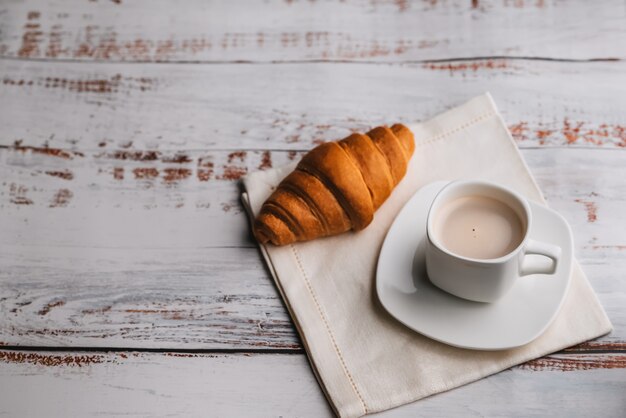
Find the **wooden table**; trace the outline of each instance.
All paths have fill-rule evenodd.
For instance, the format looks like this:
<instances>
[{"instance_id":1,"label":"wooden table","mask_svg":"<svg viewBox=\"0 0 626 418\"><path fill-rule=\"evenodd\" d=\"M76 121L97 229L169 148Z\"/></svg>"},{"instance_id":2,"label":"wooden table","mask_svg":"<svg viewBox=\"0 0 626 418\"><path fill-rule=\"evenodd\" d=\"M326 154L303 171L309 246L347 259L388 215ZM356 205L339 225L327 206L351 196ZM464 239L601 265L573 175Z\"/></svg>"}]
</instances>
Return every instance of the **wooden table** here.
<instances>
[{"instance_id":1,"label":"wooden table","mask_svg":"<svg viewBox=\"0 0 626 418\"><path fill-rule=\"evenodd\" d=\"M332 414L307 363L303 348L254 243L239 200L239 178L249 172L287 163L318 143L379 124L423 120L483 92L490 90L549 203L566 217L575 233L576 254L615 327L610 335L522 365L467 386L382 414L386 416L488 416L501 415L624 416L626 401L626 4L620 0L602 2L533 0L471 1L255 1L80 0L66 1L5 0L0 7L0 345L0 416L173 415L320 417Z\"/></svg>"}]
</instances>

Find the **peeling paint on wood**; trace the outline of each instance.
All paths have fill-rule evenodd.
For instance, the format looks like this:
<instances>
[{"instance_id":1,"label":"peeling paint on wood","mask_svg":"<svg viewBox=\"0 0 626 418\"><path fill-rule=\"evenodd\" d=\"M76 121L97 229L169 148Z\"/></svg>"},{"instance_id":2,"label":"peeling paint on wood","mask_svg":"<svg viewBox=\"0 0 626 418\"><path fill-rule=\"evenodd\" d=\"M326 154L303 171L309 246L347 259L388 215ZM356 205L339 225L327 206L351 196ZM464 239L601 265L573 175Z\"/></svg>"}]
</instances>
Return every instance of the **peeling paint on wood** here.
<instances>
[{"instance_id":1,"label":"peeling paint on wood","mask_svg":"<svg viewBox=\"0 0 626 418\"><path fill-rule=\"evenodd\" d=\"M565 349L564 352L574 352L597 351L605 351L626 352L626 341L620 341L608 342L599 340L601 341L591 341L587 342Z\"/></svg>"},{"instance_id":2,"label":"peeling paint on wood","mask_svg":"<svg viewBox=\"0 0 626 418\"><path fill-rule=\"evenodd\" d=\"M87 309L82 310L82 314L87 315L91 315L104 314L110 311L112 307L113 306L109 305L101 308Z\"/></svg>"},{"instance_id":3,"label":"peeling paint on wood","mask_svg":"<svg viewBox=\"0 0 626 418\"><path fill-rule=\"evenodd\" d=\"M598 209L596 203L592 201L581 199L576 199L575 201L584 205L585 209L587 213L587 218L588 222L592 223L597 221L597 211Z\"/></svg>"},{"instance_id":4,"label":"peeling paint on wood","mask_svg":"<svg viewBox=\"0 0 626 418\"><path fill-rule=\"evenodd\" d=\"M154 161L158 160L161 156L161 152L154 150L118 150L110 152L95 154L95 158L105 158L119 160L144 161Z\"/></svg>"},{"instance_id":5,"label":"peeling paint on wood","mask_svg":"<svg viewBox=\"0 0 626 418\"><path fill-rule=\"evenodd\" d=\"M30 11L27 16L27 21L23 27L24 31L22 37L22 43L17 53L18 57L30 57L34 55L38 55L40 51L39 49L39 45L42 41L43 32L42 32L40 24L36 21L41 17L39 12Z\"/></svg>"},{"instance_id":6,"label":"peeling paint on wood","mask_svg":"<svg viewBox=\"0 0 626 418\"><path fill-rule=\"evenodd\" d=\"M231 152L228 156L228 163L232 163L233 161L237 159L241 162L244 162L247 155L247 151L234 151L236 152Z\"/></svg>"},{"instance_id":7,"label":"peeling paint on wood","mask_svg":"<svg viewBox=\"0 0 626 418\"><path fill-rule=\"evenodd\" d=\"M528 122L521 122L510 125L509 128L514 138L521 143L527 141L532 141L541 146L546 145L583 145L587 144L600 147L607 146L615 146L621 148L626 147L626 126L619 124L595 123L580 121L573 121L566 117L559 126L553 123L547 124L542 123L531 128Z\"/></svg>"},{"instance_id":8,"label":"peeling paint on wood","mask_svg":"<svg viewBox=\"0 0 626 418\"><path fill-rule=\"evenodd\" d=\"M272 168L271 152L269 151L264 151L262 155L262 159L260 165L259 163L258 169L263 170L267 169Z\"/></svg>"},{"instance_id":9,"label":"peeling paint on wood","mask_svg":"<svg viewBox=\"0 0 626 418\"><path fill-rule=\"evenodd\" d=\"M200 181L207 181L211 179L213 175L214 171L214 162L210 161L210 157L203 156L203 157L198 158L197 169L197 179Z\"/></svg>"},{"instance_id":10,"label":"peeling paint on wood","mask_svg":"<svg viewBox=\"0 0 626 418\"><path fill-rule=\"evenodd\" d=\"M546 370L549 371L561 371L565 372L593 370L600 369L626 369L626 356L620 355L608 355L604 357L599 356L595 357L587 356L582 357L570 356L540 358L523 364L519 368L523 370L540 371Z\"/></svg>"},{"instance_id":11,"label":"peeling paint on wood","mask_svg":"<svg viewBox=\"0 0 626 418\"><path fill-rule=\"evenodd\" d=\"M187 155L183 153L178 153L171 157L163 157L162 160L165 163L173 163L180 164L191 163L192 159Z\"/></svg>"},{"instance_id":12,"label":"peeling paint on wood","mask_svg":"<svg viewBox=\"0 0 626 418\"><path fill-rule=\"evenodd\" d=\"M451 41L444 39L400 39L393 41L381 41L374 39L363 40L359 43L354 43L349 33L320 31L266 33L262 32L248 33L226 33L212 37L202 37L191 39L151 39L137 38L121 41L117 32L101 26L90 24L80 29L78 39L67 39L62 25L53 25L48 33L42 32L39 23L27 23L24 28L22 44L17 54L23 58L64 58L115 61L141 61L152 62L177 61L186 56L190 59L218 53L244 51L258 48L267 50L276 48L297 51L302 48L322 50L317 54L324 60L347 60L401 56L412 51L418 51L444 46ZM43 47L47 40L47 47Z\"/></svg>"},{"instance_id":13,"label":"peeling paint on wood","mask_svg":"<svg viewBox=\"0 0 626 418\"><path fill-rule=\"evenodd\" d=\"M0 363L26 364L49 367L82 367L102 363L106 360L106 356L101 354L86 355L70 354L58 355L33 352L5 351L0 350Z\"/></svg>"},{"instance_id":14,"label":"peeling paint on wood","mask_svg":"<svg viewBox=\"0 0 626 418\"><path fill-rule=\"evenodd\" d=\"M65 90L78 93L98 93L102 94L115 93L122 91L136 90L144 92L153 88L154 80L144 77L137 78L123 77L119 74L105 78L70 79L61 77L42 77L35 79L14 78L4 77L1 83L6 86L25 87L29 87L34 86L49 89L56 89Z\"/></svg>"},{"instance_id":15,"label":"peeling paint on wood","mask_svg":"<svg viewBox=\"0 0 626 418\"><path fill-rule=\"evenodd\" d=\"M604 251L608 250L612 250L625 251L626 249L626 245L590 245L592 246L588 246L585 248L590 248L594 250L604 250Z\"/></svg>"},{"instance_id":16,"label":"peeling paint on wood","mask_svg":"<svg viewBox=\"0 0 626 418\"><path fill-rule=\"evenodd\" d=\"M506 0L495 2L467 2L463 4L431 0L419 2L400 0L353 1L336 3L299 1L286 3L254 1L247 5L245 12L230 2L207 5L200 0L189 1L185 8L174 10L163 0L125 2L109 8L101 2L62 2L44 7L34 0L4 5L9 24L4 26L0 44L0 53L24 58L73 59L108 61L202 61L221 60L242 61L347 60L408 61L474 56L554 56L578 59L616 57L624 56L623 27L618 10L623 5L617 0L603 2L601 6L582 2L573 6L555 0L546 8L544 0ZM159 19L144 19L145 7L155 10L169 10L168 32L164 33ZM533 28L524 32L524 37L493 36L494 33L509 33L512 28ZM275 22L269 27L261 22ZM238 16L234 20L223 16ZM446 28L444 37L440 29Z\"/></svg>"},{"instance_id":17,"label":"peeling paint on wood","mask_svg":"<svg viewBox=\"0 0 626 418\"><path fill-rule=\"evenodd\" d=\"M476 72L480 70L498 70L515 68L506 60L488 59L490 60L483 60L453 63L430 63L424 64L424 68L431 70L441 70L449 72L451 74L459 73Z\"/></svg>"},{"instance_id":18,"label":"peeling paint on wood","mask_svg":"<svg viewBox=\"0 0 626 418\"><path fill-rule=\"evenodd\" d=\"M66 207L72 198L73 196L73 192L65 188L60 188L55 194L49 206L51 208Z\"/></svg>"},{"instance_id":19,"label":"peeling paint on wood","mask_svg":"<svg viewBox=\"0 0 626 418\"><path fill-rule=\"evenodd\" d=\"M254 354L249 353L230 355L210 353L140 353L131 351L115 353L38 353L18 352L26 355L81 356L99 356L93 362L78 360L82 366L63 365L46 367L33 362L1 362L0 380L10 382L4 388L3 395L10 400L39 399L29 405L32 415L90 416L100 414L121 415L131 410L150 415L205 415L208 409L216 416L260 416L270 414L288 416L296 408L302 417L329 417L333 415L304 355ZM623 369L597 369L593 371L541 372L514 369L502 372L472 384L409 404L381 415L422 416L465 416L468 410L483 416L508 416L512 411L524 416L536 414L537 410L549 410L557 405L560 413L566 416L619 416L623 409ZM20 402L3 402L0 406L0 413L10 416L20 416L24 404ZM37 396L50 390L50 384L55 385L55 397ZM103 397L125 402L102 402ZM60 398L72 398L73 402L58 402ZM511 394L512 384L516 390Z\"/></svg>"},{"instance_id":20,"label":"peeling paint on wood","mask_svg":"<svg viewBox=\"0 0 626 418\"><path fill-rule=\"evenodd\" d=\"M167 183L175 183L179 181L184 180L191 176L193 172L189 169L183 168L166 168L162 171L164 171L163 181Z\"/></svg>"},{"instance_id":21,"label":"peeling paint on wood","mask_svg":"<svg viewBox=\"0 0 626 418\"><path fill-rule=\"evenodd\" d=\"M237 180L252 170L271 168L273 164L271 151L248 151L216 152L211 155L197 152L174 152L151 150L120 149L106 152L94 152L78 153L74 151L56 150L50 153L41 152L41 154L70 159L72 155L78 154L82 159L91 161L95 173L111 175L114 180L125 180L125 167L118 165L126 161L131 164L142 163L139 167L128 166L135 180L151 181L161 177L165 183L172 184L192 179L194 175L198 181L207 181L211 179L231 181ZM34 166L31 175L36 176L42 171L35 168L38 164L47 164L40 161L33 162L29 160L27 155L20 157L25 147L8 147L5 152L20 152L9 157L16 161L21 160L25 166ZM74 180L75 170L69 167L64 169L45 170L46 175L69 181ZM283 152L278 158L279 164L284 164L291 158ZM14 186L13 195L24 195L27 190ZM216 160L219 165L216 173ZM64 196L68 196L67 192L63 191ZM81 163L79 167L84 167Z\"/></svg>"},{"instance_id":22,"label":"peeling paint on wood","mask_svg":"<svg viewBox=\"0 0 626 418\"><path fill-rule=\"evenodd\" d=\"M233 211L233 214L241 213L244 211L243 206L242 208L240 204L235 204L226 202L222 202L221 207L222 205L222 210L227 213Z\"/></svg>"},{"instance_id":23,"label":"peeling paint on wood","mask_svg":"<svg viewBox=\"0 0 626 418\"><path fill-rule=\"evenodd\" d=\"M56 157L66 159L71 159L75 157L84 157L84 153L78 151L66 150L56 148L44 147L39 147L27 146L21 145L23 140L16 140L13 145L9 149L25 153L41 154L43 155Z\"/></svg>"},{"instance_id":24,"label":"peeling paint on wood","mask_svg":"<svg viewBox=\"0 0 626 418\"><path fill-rule=\"evenodd\" d=\"M113 178L117 180L123 180L124 178L124 168L122 167L114 167L113 170Z\"/></svg>"},{"instance_id":25,"label":"peeling paint on wood","mask_svg":"<svg viewBox=\"0 0 626 418\"><path fill-rule=\"evenodd\" d=\"M159 171L157 168L151 167L139 167L132 170L136 179L153 179L159 176Z\"/></svg>"},{"instance_id":26,"label":"peeling paint on wood","mask_svg":"<svg viewBox=\"0 0 626 418\"><path fill-rule=\"evenodd\" d=\"M50 176L60 178L64 180L71 180L74 178L73 173L69 170L62 170L58 171L46 171L45 173Z\"/></svg>"},{"instance_id":27,"label":"peeling paint on wood","mask_svg":"<svg viewBox=\"0 0 626 418\"><path fill-rule=\"evenodd\" d=\"M58 208L69 207L79 193L88 193L92 199L113 192L121 199L132 189L135 194L141 190L155 189L162 193L161 204L169 199L167 190L174 190L185 185L196 187L211 187L215 183L236 182L250 172L275 166L280 166L297 160L307 151L260 151L248 150L207 152L199 151L167 151L126 149L103 152L95 150L82 153L80 159L60 159L43 154L35 158L12 148L0 149L0 159L11 162L2 169L0 164L0 174L9 181L0 186L0 204L9 203L16 205L51 206ZM613 203L605 198L600 198L593 191L588 197L576 192L569 202L578 203L570 209L575 214L581 206L586 210L588 222L595 223L598 218L601 204L608 205L607 211L617 210ZM153 197L146 196L146 203L153 209L157 203ZM201 202L192 202L192 206L198 204L205 205ZM120 201L125 208L129 202ZM608 245L601 242L590 245ZM595 181L589 187L596 188ZM577 176L577 172L572 172L571 176ZM177 201L174 206L185 202ZM61 182L68 183L65 188ZM167 189L161 189L164 184Z\"/></svg>"},{"instance_id":28,"label":"peeling paint on wood","mask_svg":"<svg viewBox=\"0 0 626 418\"><path fill-rule=\"evenodd\" d=\"M51 353L5 350L0 350L0 363L27 364L49 367L81 367L105 363L121 365L128 358L147 358L160 355L168 357L185 358L218 358L225 356L222 354L200 353L168 352L156 354L137 352L130 352L82 354L55 354ZM537 372L544 371L576 372L601 369L626 369L626 356L618 355L573 356L548 356L533 360L514 367L514 369ZM160 314L170 314L166 311L156 311ZM240 354L248 357L252 354Z\"/></svg>"},{"instance_id":29,"label":"peeling paint on wood","mask_svg":"<svg viewBox=\"0 0 626 418\"><path fill-rule=\"evenodd\" d=\"M0 311L7 312L2 321L0 340L15 345L67 345L64 341L74 341L68 345L90 347L134 347L173 348L178 347L246 349L250 348L291 349L300 347L295 331L271 280L265 276L263 265L256 248L209 248L203 245L174 244L171 248L163 247L159 240L147 237L154 244L143 249L129 247L117 249L108 248L103 240L99 249L61 246L47 248L53 252L46 256L38 252L33 257L24 254L20 247L4 246L0 256L0 265L13 267L0 269L0 283L5 300L0 301ZM221 233L201 221L208 216L199 212L195 229L203 231L199 236ZM180 221L174 222L161 218L164 223L159 229L175 228L181 236L189 236ZM229 216L242 217L240 205L233 201L229 209L217 207L216 212L230 211ZM136 223L131 230L133 234L145 235ZM32 269L22 268L36 260L39 267ZM171 244L177 237L167 232ZM121 290L104 296L112 288Z\"/></svg>"},{"instance_id":30,"label":"peeling paint on wood","mask_svg":"<svg viewBox=\"0 0 626 418\"><path fill-rule=\"evenodd\" d=\"M62 306L66 303L65 302L61 300L57 301L48 303L38 311L38 314L42 316L46 315L54 308Z\"/></svg>"},{"instance_id":31,"label":"peeling paint on wood","mask_svg":"<svg viewBox=\"0 0 626 418\"><path fill-rule=\"evenodd\" d=\"M32 205L33 201L26 196L28 190L25 186L14 183L11 183L9 187L9 198L11 203L18 205Z\"/></svg>"},{"instance_id":32,"label":"peeling paint on wood","mask_svg":"<svg viewBox=\"0 0 626 418\"><path fill-rule=\"evenodd\" d=\"M216 176L217 179L228 180L238 180L244 176L248 173L247 167L243 167L231 165L225 165L223 168L223 174Z\"/></svg>"},{"instance_id":33,"label":"peeling paint on wood","mask_svg":"<svg viewBox=\"0 0 626 418\"><path fill-rule=\"evenodd\" d=\"M626 130L620 110L619 97L626 92L619 76L626 68L626 63L577 63L572 71L571 63L553 62L516 61L514 74L504 70L464 70L468 77L458 77L445 70L429 70L420 65L310 64L282 64L280 78L269 84L262 80L275 80L274 67L244 64L222 65L145 65L123 64L111 65L58 63L51 67L45 63L6 61L3 77L9 80L35 80L43 78L86 81L93 80L112 80L121 74L118 89L103 93L72 91L35 85L0 85L0 100L15 103L0 113L4 134L0 146L13 146L26 152L55 154L64 158L78 158L78 153L99 149L104 156L121 159L145 160L167 158L173 163L192 164L182 150L265 150L269 149L303 151L323 142L342 138L355 131L363 132L376 125L394 122L418 122L468 99L468 92L491 91L520 148L549 147L623 148L626 144ZM333 83L322 83L314 89L301 89L317 77L332 77ZM583 103L576 92L581 85L597 93ZM136 87L141 79L155 80L144 93ZM264 100L249 99L273 96L272 107ZM74 115L72 124L60 123L69 114ZM524 89L510 89L511 83L524 84ZM541 107L535 106L537 97L541 97ZM385 87L392 79L394 88ZM223 80L217 85L210 80ZM234 157L233 165L241 161Z\"/></svg>"}]
</instances>

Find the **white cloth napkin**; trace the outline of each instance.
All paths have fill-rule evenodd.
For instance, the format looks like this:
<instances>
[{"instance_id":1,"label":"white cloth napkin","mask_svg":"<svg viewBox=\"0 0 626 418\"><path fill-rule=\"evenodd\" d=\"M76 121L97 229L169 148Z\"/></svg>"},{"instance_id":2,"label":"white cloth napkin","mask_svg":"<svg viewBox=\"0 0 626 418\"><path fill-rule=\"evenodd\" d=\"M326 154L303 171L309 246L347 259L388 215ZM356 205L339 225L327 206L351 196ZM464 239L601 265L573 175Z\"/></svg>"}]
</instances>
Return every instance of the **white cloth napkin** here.
<instances>
[{"instance_id":1,"label":"white cloth napkin","mask_svg":"<svg viewBox=\"0 0 626 418\"><path fill-rule=\"evenodd\" d=\"M340 417L355 417L391 408L468 383L518 364L610 332L612 327L579 265L575 263L571 285L560 313L544 334L521 348L494 352L459 349L434 341L407 328L392 318L380 305L375 292L375 269L380 248L389 227L404 203L423 185L441 179L475 178L500 182L516 190L531 200L545 204L543 197L511 137L489 94L485 94L428 121L409 126L415 134L416 148L406 175L377 213L372 224L358 233L350 232L336 236L282 247L261 246L262 252L298 330L318 380L335 411ZM244 179L245 192L242 198L250 216L254 217L272 190L295 166L252 173Z\"/></svg>"}]
</instances>

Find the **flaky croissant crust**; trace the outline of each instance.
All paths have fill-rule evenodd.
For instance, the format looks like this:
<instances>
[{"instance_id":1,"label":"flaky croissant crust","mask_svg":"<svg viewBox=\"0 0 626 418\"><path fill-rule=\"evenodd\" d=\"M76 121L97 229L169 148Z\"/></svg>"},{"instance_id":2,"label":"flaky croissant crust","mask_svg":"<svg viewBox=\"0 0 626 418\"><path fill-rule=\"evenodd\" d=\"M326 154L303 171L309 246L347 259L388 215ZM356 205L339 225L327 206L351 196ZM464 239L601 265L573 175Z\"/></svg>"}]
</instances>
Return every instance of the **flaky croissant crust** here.
<instances>
[{"instance_id":1,"label":"flaky croissant crust","mask_svg":"<svg viewBox=\"0 0 626 418\"><path fill-rule=\"evenodd\" d=\"M404 176L415 146L412 132L403 124L396 124L389 128L385 126L374 128L366 134L355 133L339 141L321 144L307 153L298 164L295 170L284 179L263 205L253 225L254 234L261 243L271 242L277 246L342 233L352 229L356 231L361 230L371 223L376 209L381 206Z\"/></svg>"}]
</instances>

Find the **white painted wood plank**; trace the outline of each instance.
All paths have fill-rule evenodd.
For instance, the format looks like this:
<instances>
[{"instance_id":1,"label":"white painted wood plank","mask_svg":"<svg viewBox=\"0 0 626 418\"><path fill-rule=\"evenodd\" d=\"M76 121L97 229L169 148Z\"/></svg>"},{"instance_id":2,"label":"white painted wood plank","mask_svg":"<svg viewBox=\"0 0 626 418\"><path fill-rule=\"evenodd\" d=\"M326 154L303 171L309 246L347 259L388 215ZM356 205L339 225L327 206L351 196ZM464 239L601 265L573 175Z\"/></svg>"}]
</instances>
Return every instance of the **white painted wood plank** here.
<instances>
[{"instance_id":1,"label":"white painted wood plank","mask_svg":"<svg viewBox=\"0 0 626 418\"><path fill-rule=\"evenodd\" d=\"M625 7L623 1L615 0L598 2L546 0L415 1L359 0L341 1L247 1L243 6L241 2L192 0L173 7L168 0L120 1L67 1L45 2L16 0L3 3L0 15L0 54L12 57L120 61L228 61L245 60L260 61L295 60L399 61L484 56L533 56L575 59L604 58L622 58L626 56L626 32L623 22Z\"/></svg>"},{"instance_id":2,"label":"white painted wood plank","mask_svg":"<svg viewBox=\"0 0 626 418\"><path fill-rule=\"evenodd\" d=\"M623 148L626 144L626 121L622 111L624 107L626 62L569 63L533 61L480 60L459 64L379 65L357 64L227 64L221 65L56 63L0 60L0 103L5 104L0 113L0 145L13 146L16 141L24 146L111 152L122 149L167 151L233 149L308 149L320 141L339 139L354 130L365 130L380 124L425 120L474 96L490 90L521 147L559 147Z\"/></svg>"},{"instance_id":3,"label":"white painted wood plank","mask_svg":"<svg viewBox=\"0 0 626 418\"><path fill-rule=\"evenodd\" d=\"M249 233L248 222L239 204L238 182L215 178L224 172L222 166L232 164L250 171L268 161L263 152L237 153L229 164L229 152L185 152L188 163L163 162L174 155L165 154L148 161L102 157L89 153L71 159L39 153L1 149L0 155L0 211L0 295L0 342L13 345L157 348L244 349L289 349L301 347ZM626 279L623 273L626 268L625 220L622 215L626 210L626 153L617 150L523 149L524 155L552 207L564 215L574 230L576 252L616 329L601 341L612 343L626 342ZM214 162L214 174L205 182L197 177L199 158ZM190 169L190 176L174 181L164 181L167 169ZM289 152L270 152L275 165L289 161ZM57 204L59 191L65 189L72 193L65 204ZM124 170L123 180L114 174L118 166ZM155 178L145 176L152 170L159 171Z\"/></svg>"},{"instance_id":4,"label":"white painted wood plank","mask_svg":"<svg viewBox=\"0 0 626 418\"><path fill-rule=\"evenodd\" d=\"M256 248L184 248L144 249L104 248L14 247L2 246L0 278L0 342L5 345L34 346L52 346L217 349L280 349L289 350L302 348L290 319Z\"/></svg>"},{"instance_id":5,"label":"white painted wood plank","mask_svg":"<svg viewBox=\"0 0 626 418\"><path fill-rule=\"evenodd\" d=\"M189 248L223 246L253 246L248 231L247 218L243 216L237 180L245 173L273 163L280 165L289 162L293 154L286 152L185 152L180 154L186 162L169 162L169 158L176 159L178 154L159 155L144 161L145 153L136 158L97 152L66 159L55 155L43 154L29 150L0 149L0 209L4 215L0 218L1 242L23 245L80 246L114 248Z\"/></svg>"},{"instance_id":6,"label":"white painted wood plank","mask_svg":"<svg viewBox=\"0 0 626 418\"><path fill-rule=\"evenodd\" d=\"M237 181L218 178L226 172L246 172L257 170L263 159L263 152L250 152L237 157L229 157L230 152L186 153L189 163L168 163L162 158L152 161L139 161L102 158L90 154L72 159L5 149L0 151L0 205L3 215L0 219L1 242L10 245L106 248L187 248L236 246L250 247L254 245L249 236L248 223L239 202L240 189ZM561 149L525 149L523 154L550 204L568 219L576 235L577 248L596 253L610 245L618 252L624 243L622 214L626 207L626 153L617 151ZM205 160L214 162L214 174L206 181L198 177ZM269 154L277 166L289 161L289 152L274 151ZM179 174L182 169L187 174L168 180L172 173ZM71 180L58 177L57 173L73 176ZM157 173L153 179L144 174L152 170Z\"/></svg>"},{"instance_id":7,"label":"white painted wood plank","mask_svg":"<svg viewBox=\"0 0 626 418\"><path fill-rule=\"evenodd\" d=\"M287 350L302 349L288 315L256 249L146 250L23 248L3 247L1 258L0 343L17 346L151 348L192 349ZM608 260L596 259L582 264L614 326L613 332L598 341L626 351L626 314L623 308L626 297L626 281L623 276L626 260L622 257Z\"/></svg>"},{"instance_id":8,"label":"white painted wood plank","mask_svg":"<svg viewBox=\"0 0 626 418\"><path fill-rule=\"evenodd\" d=\"M165 416L174 415L197 416L287 416L314 417L333 416L303 355L236 355L149 353L56 353L0 351L0 415L17 416L75 416L131 414L135 416ZM621 417L626 405L626 360L623 355L606 354L589 356L560 356L544 358L500 373L474 383L379 414L385 417L442 416L553 416L566 417L600 415L608 417Z\"/></svg>"}]
</instances>

